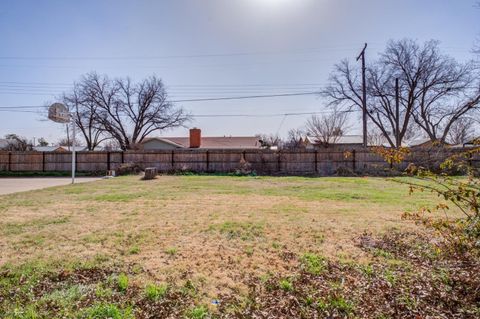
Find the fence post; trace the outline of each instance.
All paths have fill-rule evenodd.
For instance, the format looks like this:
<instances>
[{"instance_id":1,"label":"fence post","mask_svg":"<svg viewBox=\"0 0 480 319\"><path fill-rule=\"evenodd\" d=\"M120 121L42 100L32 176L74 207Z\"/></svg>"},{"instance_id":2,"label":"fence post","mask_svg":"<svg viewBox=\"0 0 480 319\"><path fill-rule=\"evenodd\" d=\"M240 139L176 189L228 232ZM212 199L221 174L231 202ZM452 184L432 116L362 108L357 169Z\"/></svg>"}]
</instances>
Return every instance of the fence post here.
<instances>
[{"instance_id":1,"label":"fence post","mask_svg":"<svg viewBox=\"0 0 480 319\"><path fill-rule=\"evenodd\" d=\"M10 151L8 154L8 171L12 171L11 166L11 155L12 155Z\"/></svg>"},{"instance_id":2,"label":"fence post","mask_svg":"<svg viewBox=\"0 0 480 319\"><path fill-rule=\"evenodd\" d=\"M171 162L172 170L174 167L174 163L175 165L174 158L174 150L172 150L171 153Z\"/></svg>"},{"instance_id":3,"label":"fence post","mask_svg":"<svg viewBox=\"0 0 480 319\"><path fill-rule=\"evenodd\" d=\"M111 169L111 159L110 154L111 154L108 150L107 155L107 171L110 171Z\"/></svg>"},{"instance_id":4,"label":"fence post","mask_svg":"<svg viewBox=\"0 0 480 319\"><path fill-rule=\"evenodd\" d=\"M124 151L122 151L121 154L121 162L123 165L124 161Z\"/></svg>"},{"instance_id":5,"label":"fence post","mask_svg":"<svg viewBox=\"0 0 480 319\"><path fill-rule=\"evenodd\" d=\"M277 171L280 172L281 170L281 151L278 151L277 156Z\"/></svg>"},{"instance_id":6,"label":"fence post","mask_svg":"<svg viewBox=\"0 0 480 319\"><path fill-rule=\"evenodd\" d=\"M354 148L352 151L352 160L353 170L355 173L356 169L356 151Z\"/></svg>"},{"instance_id":7,"label":"fence post","mask_svg":"<svg viewBox=\"0 0 480 319\"><path fill-rule=\"evenodd\" d=\"M209 150L207 150L206 153L206 169L208 173L209 169L210 164L209 166L210 163L208 162L210 162L209 155Z\"/></svg>"},{"instance_id":8,"label":"fence post","mask_svg":"<svg viewBox=\"0 0 480 319\"><path fill-rule=\"evenodd\" d=\"M315 150L314 164L315 166L315 172L318 173L318 150Z\"/></svg>"},{"instance_id":9,"label":"fence post","mask_svg":"<svg viewBox=\"0 0 480 319\"><path fill-rule=\"evenodd\" d=\"M42 152L42 172L45 172L45 152Z\"/></svg>"}]
</instances>

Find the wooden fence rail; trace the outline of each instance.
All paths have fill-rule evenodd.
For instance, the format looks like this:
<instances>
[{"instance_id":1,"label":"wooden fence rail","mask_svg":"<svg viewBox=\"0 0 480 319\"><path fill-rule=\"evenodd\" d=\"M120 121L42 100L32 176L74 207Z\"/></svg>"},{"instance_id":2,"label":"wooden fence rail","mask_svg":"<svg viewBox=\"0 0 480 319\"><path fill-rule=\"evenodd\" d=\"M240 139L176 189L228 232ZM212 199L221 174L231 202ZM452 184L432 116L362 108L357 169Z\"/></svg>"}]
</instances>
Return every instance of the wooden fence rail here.
<instances>
[{"instance_id":1,"label":"wooden fence rail","mask_svg":"<svg viewBox=\"0 0 480 319\"><path fill-rule=\"evenodd\" d=\"M123 163L135 163L143 167L156 167L159 172L182 171L228 173L239 169L242 160L248 162L251 168L259 174L302 175L315 175L326 176L341 172L379 173L391 167L385 162L382 157L374 153L369 149L358 149L349 151L329 150L294 151L246 150L225 150L202 149L198 150L146 151L108 152L77 152L76 167L79 172L94 172L103 173L110 169L114 170ZM0 152L0 171L59 172L69 171L71 167L71 152ZM396 168L403 169L411 162L426 166L438 163L448 156L461 151L461 149L440 150L413 150L402 163L396 164ZM476 155L471 160L474 165L480 164L480 157Z\"/></svg>"}]
</instances>

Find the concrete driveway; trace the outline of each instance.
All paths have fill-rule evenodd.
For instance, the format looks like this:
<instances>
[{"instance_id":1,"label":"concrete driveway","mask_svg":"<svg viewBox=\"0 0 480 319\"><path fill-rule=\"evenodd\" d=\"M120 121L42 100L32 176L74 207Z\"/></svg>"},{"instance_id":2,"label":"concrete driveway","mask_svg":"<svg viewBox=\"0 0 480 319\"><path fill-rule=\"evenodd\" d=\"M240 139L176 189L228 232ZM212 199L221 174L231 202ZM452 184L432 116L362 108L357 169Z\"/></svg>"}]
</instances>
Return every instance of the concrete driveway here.
<instances>
[{"instance_id":1,"label":"concrete driveway","mask_svg":"<svg viewBox=\"0 0 480 319\"><path fill-rule=\"evenodd\" d=\"M67 185L71 183L71 177L39 177L29 178L19 177L17 178L0 178L0 195L26 191L46 188L49 187L64 185ZM94 177L80 177L76 179L75 183L81 183L95 181L101 179Z\"/></svg>"}]
</instances>

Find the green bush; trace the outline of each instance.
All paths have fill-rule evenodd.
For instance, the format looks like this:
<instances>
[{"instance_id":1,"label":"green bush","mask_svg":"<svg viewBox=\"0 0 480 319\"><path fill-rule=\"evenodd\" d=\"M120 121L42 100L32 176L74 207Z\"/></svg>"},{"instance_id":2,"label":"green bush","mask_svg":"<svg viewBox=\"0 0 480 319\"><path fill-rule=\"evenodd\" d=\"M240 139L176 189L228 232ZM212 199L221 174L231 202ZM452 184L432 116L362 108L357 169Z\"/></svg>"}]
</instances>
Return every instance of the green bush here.
<instances>
[{"instance_id":1,"label":"green bush","mask_svg":"<svg viewBox=\"0 0 480 319\"><path fill-rule=\"evenodd\" d=\"M189 311L187 316L191 319L204 319L208 317L209 315L208 309L204 306L197 306Z\"/></svg>"},{"instance_id":2,"label":"green bush","mask_svg":"<svg viewBox=\"0 0 480 319\"><path fill-rule=\"evenodd\" d=\"M107 304L101 303L86 309L82 318L83 319L133 319L134 317L132 309L130 308L123 310L119 308L113 304Z\"/></svg>"},{"instance_id":3,"label":"green bush","mask_svg":"<svg viewBox=\"0 0 480 319\"><path fill-rule=\"evenodd\" d=\"M301 258L301 260L302 268L307 272L314 275L318 275L324 271L326 267L326 260L324 257L311 253L305 253Z\"/></svg>"},{"instance_id":4,"label":"green bush","mask_svg":"<svg viewBox=\"0 0 480 319\"><path fill-rule=\"evenodd\" d=\"M283 278L285 279L280 279L279 284L279 286L282 290L287 291L293 291L294 289L293 283L292 283L291 279L287 278Z\"/></svg>"},{"instance_id":5,"label":"green bush","mask_svg":"<svg viewBox=\"0 0 480 319\"><path fill-rule=\"evenodd\" d=\"M159 300L160 299L164 297L167 293L168 289L168 285L166 284L157 285L153 284L148 284L145 288L145 296L149 299L153 301Z\"/></svg>"},{"instance_id":6,"label":"green bush","mask_svg":"<svg viewBox=\"0 0 480 319\"><path fill-rule=\"evenodd\" d=\"M128 287L129 283L129 279L127 275L123 273L117 277L117 286L120 291L126 291Z\"/></svg>"}]
</instances>

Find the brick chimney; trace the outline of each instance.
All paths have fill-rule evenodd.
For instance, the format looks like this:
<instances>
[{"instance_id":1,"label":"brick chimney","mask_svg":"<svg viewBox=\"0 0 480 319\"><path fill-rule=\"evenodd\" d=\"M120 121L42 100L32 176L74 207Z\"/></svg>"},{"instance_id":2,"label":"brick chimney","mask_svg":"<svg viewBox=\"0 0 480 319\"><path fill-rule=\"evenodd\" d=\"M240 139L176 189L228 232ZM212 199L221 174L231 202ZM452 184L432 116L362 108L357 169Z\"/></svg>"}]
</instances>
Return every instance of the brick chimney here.
<instances>
[{"instance_id":1,"label":"brick chimney","mask_svg":"<svg viewBox=\"0 0 480 319\"><path fill-rule=\"evenodd\" d=\"M201 145L201 130L197 128L193 128L191 129L190 130L190 148L199 148Z\"/></svg>"}]
</instances>

